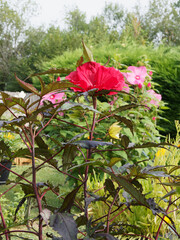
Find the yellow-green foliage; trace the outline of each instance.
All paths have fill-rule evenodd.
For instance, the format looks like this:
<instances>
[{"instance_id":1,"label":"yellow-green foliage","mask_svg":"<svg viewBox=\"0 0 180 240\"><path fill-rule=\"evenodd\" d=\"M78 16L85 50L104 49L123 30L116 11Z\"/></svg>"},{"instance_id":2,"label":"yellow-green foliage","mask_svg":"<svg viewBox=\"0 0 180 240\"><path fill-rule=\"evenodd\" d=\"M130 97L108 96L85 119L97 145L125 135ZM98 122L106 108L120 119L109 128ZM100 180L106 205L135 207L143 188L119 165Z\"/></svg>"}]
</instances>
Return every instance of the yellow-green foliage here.
<instances>
[{"instance_id":1,"label":"yellow-green foliage","mask_svg":"<svg viewBox=\"0 0 180 240\"><path fill-rule=\"evenodd\" d=\"M131 206L131 211L127 210L120 214L116 219L125 224L130 224L140 228L142 230L129 229L136 234L141 233L152 238L158 230L161 220L158 216L153 215L152 211L144 207L140 206ZM178 193L164 199L162 199L167 193L176 188L163 185L160 183L165 183L172 182L172 180L167 178L167 177L158 179L150 178L141 181L143 188L143 193L147 194L147 198L154 198L155 202L159 204L160 207L166 210L169 202L169 197L173 201L178 198ZM167 173L172 167L172 165L177 166L180 160L180 149L171 146L166 148L168 149L163 148L157 151L156 155L154 159L154 166L164 165L167 166ZM104 185L106 178L106 174L101 180L94 174L93 180L88 180L88 191L96 193L100 196L105 196ZM179 210L177 210L178 205L180 204L180 200L176 200L174 204L170 206L167 213L171 220L167 218L165 220L170 224L174 223L176 228L177 232L180 232L180 223ZM105 203L101 202L94 202L89 205L89 214L95 219L99 217L108 213L108 207ZM176 139L170 142L179 147L180 145L180 134L179 136L180 129L180 125L178 121L176 121L177 134ZM170 231L168 225L164 222L163 222L160 233L165 239L170 239L166 237L166 233ZM176 176L180 174L180 169L173 172ZM120 200L123 201L122 192L120 192ZM125 206L118 210L121 211ZM106 221L106 217L102 220ZM164 216L160 213L161 217ZM114 215L112 215L111 218L112 219ZM113 207L112 211L115 209Z\"/></svg>"}]
</instances>

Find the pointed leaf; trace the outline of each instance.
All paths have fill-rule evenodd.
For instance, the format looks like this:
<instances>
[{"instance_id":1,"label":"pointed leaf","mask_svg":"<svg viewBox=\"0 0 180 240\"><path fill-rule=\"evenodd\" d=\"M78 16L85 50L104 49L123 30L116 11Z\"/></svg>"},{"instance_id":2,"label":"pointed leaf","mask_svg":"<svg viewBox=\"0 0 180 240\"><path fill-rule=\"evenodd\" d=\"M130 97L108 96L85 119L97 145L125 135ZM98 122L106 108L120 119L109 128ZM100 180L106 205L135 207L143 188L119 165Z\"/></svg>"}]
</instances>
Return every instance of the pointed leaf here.
<instances>
[{"instance_id":1,"label":"pointed leaf","mask_svg":"<svg viewBox=\"0 0 180 240\"><path fill-rule=\"evenodd\" d=\"M109 178L105 180L105 190L108 191L113 198L115 197L117 192L111 179L109 179Z\"/></svg>"},{"instance_id":2,"label":"pointed leaf","mask_svg":"<svg viewBox=\"0 0 180 240\"><path fill-rule=\"evenodd\" d=\"M76 223L74 220L72 215L67 213L56 213L50 217L50 226L62 236L64 240L77 240L77 235L78 231Z\"/></svg>"},{"instance_id":3,"label":"pointed leaf","mask_svg":"<svg viewBox=\"0 0 180 240\"><path fill-rule=\"evenodd\" d=\"M76 195L79 190L81 186L81 185L79 186L73 190L73 191L66 195L66 196L61 207L60 206L59 212L61 212L61 213L66 211L69 212L70 212L72 206L73 206Z\"/></svg>"},{"instance_id":4,"label":"pointed leaf","mask_svg":"<svg viewBox=\"0 0 180 240\"><path fill-rule=\"evenodd\" d=\"M133 134L133 125L132 121L124 117L121 117L117 115L113 116L119 121L124 123L131 131Z\"/></svg>"},{"instance_id":5,"label":"pointed leaf","mask_svg":"<svg viewBox=\"0 0 180 240\"><path fill-rule=\"evenodd\" d=\"M148 204L146 199L144 195L140 192L142 191L136 190L138 189L134 187L133 184L124 177L119 175L120 176L116 176L111 172L106 169L101 169L105 172L111 176L119 185L123 187L125 191L129 193L132 197L136 199L137 202L147 207L148 208L149 208L149 204Z\"/></svg>"},{"instance_id":6,"label":"pointed leaf","mask_svg":"<svg viewBox=\"0 0 180 240\"><path fill-rule=\"evenodd\" d=\"M58 109L58 111L62 111L71 109L75 108L76 109L80 109L89 110L97 113L101 113L92 107L87 105L86 105L78 103L67 102L65 103L61 106L62 107Z\"/></svg>"},{"instance_id":7,"label":"pointed leaf","mask_svg":"<svg viewBox=\"0 0 180 240\"><path fill-rule=\"evenodd\" d=\"M124 134L121 138L121 143L124 148L127 148L130 142L129 138L125 135Z\"/></svg>"},{"instance_id":8,"label":"pointed leaf","mask_svg":"<svg viewBox=\"0 0 180 240\"><path fill-rule=\"evenodd\" d=\"M21 80L15 75L16 80L18 81L19 85L27 91L33 92L35 94L39 96L40 95L38 90L32 85Z\"/></svg>"},{"instance_id":9,"label":"pointed leaf","mask_svg":"<svg viewBox=\"0 0 180 240\"><path fill-rule=\"evenodd\" d=\"M90 62L95 60L93 60L93 55L89 48L85 45L84 41L82 41L83 49L83 53L84 55L87 60L88 61Z\"/></svg>"},{"instance_id":10,"label":"pointed leaf","mask_svg":"<svg viewBox=\"0 0 180 240\"><path fill-rule=\"evenodd\" d=\"M81 146L82 148L89 149L94 148L98 146L113 145L113 143L111 142L93 141L89 140L79 140L81 141L77 141L72 144L75 144Z\"/></svg>"},{"instance_id":11,"label":"pointed leaf","mask_svg":"<svg viewBox=\"0 0 180 240\"><path fill-rule=\"evenodd\" d=\"M122 112L120 111L130 110L128 109L139 107L139 105L132 103L134 104L128 104L120 107L113 111L111 112L113 113Z\"/></svg>"},{"instance_id":12,"label":"pointed leaf","mask_svg":"<svg viewBox=\"0 0 180 240\"><path fill-rule=\"evenodd\" d=\"M71 87L72 87L76 86L68 81L57 82L59 81L56 82L52 82L47 85L41 93L41 96L43 96L50 92L64 90Z\"/></svg>"},{"instance_id":13,"label":"pointed leaf","mask_svg":"<svg viewBox=\"0 0 180 240\"><path fill-rule=\"evenodd\" d=\"M173 195L176 194L176 190L172 190L169 192L160 199L159 202L164 199Z\"/></svg>"},{"instance_id":14,"label":"pointed leaf","mask_svg":"<svg viewBox=\"0 0 180 240\"><path fill-rule=\"evenodd\" d=\"M36 76L44 75L49 74L54 74L61 73L68 74L72 72L73 70L65 68L57 68L59 69L55 68L52 68L48 70L43 72L31 74L28 78Z\"/></svg>"},{"instance_id":15,"label":"pointed leaf","mask_svg":"<svg viewBox=\"0 0 180 240\"><path fill-rule=\"evenodd\" d=\"M71 166L72 162L75 158L77 155L77 146L69 144L67 144L64 149L63 155L62 158L63 169L66 170Z\"/></svg>"}]
</instances>

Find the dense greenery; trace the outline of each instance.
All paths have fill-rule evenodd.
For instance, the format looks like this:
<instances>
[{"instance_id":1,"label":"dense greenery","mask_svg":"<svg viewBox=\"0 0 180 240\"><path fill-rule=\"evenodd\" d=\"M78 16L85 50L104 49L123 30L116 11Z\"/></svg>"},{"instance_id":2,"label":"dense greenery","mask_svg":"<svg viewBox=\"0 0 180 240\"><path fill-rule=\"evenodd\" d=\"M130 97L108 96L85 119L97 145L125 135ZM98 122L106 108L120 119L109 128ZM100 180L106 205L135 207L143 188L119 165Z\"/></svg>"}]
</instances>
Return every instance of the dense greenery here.
<instances>
[{"instance_id":1,"label":"dense greenery","mask_svg":"<svg viewBox=\"0 0 180 240\"><path fill-rule=\"evenodd\" d=\"M31 93L27 98L14 97L7 93L1 91L0 114L1 118L0 125L1 129L0 154L1 158L0 167L11 172L11 179L7 182L7 188L3 188L0 197L0 235L7 240L19 238L43 240L46 233L46 239L69 240L86 240L90 239L105 240L130 239L144 238L149 240L168 239L180 239L178 214L179 196L179 122L176 120L177 132L177 139L171 143L160 141L156 120L159 115L159 108L164 105L161 96L157 92L151 69L146 66L123 66L121 72L113 67L107 67L94 61L95 57L83 41L83 58L79 61L76 71L70 72L68 68L52 69L48 71L50 82L45 83L42 76L48 72L34 74L42 84L39 91L35 86L15 77L20 86ZM5 159L13 162L15 157L25 157L30 159L32 163L23 173L9 168L3 164L2 160ZM21 187L21 194L14 196L14 203L5 211L7 204L7 194ZM15 150L12 142L6 139L19 136L21 143ZM43 182L39 182L40 173L46 169L49 173L44 176ZM62 184L62 174L71 188L66 189ZM66 79L61 79L55 75L53 80L53 74L60 74L66 73ZM57 196L58 201L52 204L51 195ZM53 175L59 175L54 182L50 175L52 171L53 168ZM156 153L157 159L154 158L157 147L163 150ZM120 61L115 61L113 65L118 66ZM160 159L161 154L167 157ZM6 119L7 112L11 115ZM2 137L5 133L6 140Z\"/></svg>"},{"instance_id":2,"label":"dense greenery","mask_svg":"<svg viewBox=\"0 0 180 240\"><path fill-rule=\"evenodd\" d=\"M163 45L155 48L152 44L148 46L144 45L140 45L134 42L128 43L123 43L117 42L110 45L106 44L96 47L91 47L94 55L94 59L101 63L108 62L108 66L115 65L118 69L123 70L125 65L129 66L132 65L140 66L141 65L147 66L153 73L153 78L157 85L157 89L161 92L163 100L167 103L166 110L164 107L161 116L165 119L159 121L160 126L165 130L165 132L161 130L163 135L171 134L174 138L176 132L174 122L175 120L179 119L180 109L180 90L180 47L176 46L172 47ZM80 58L82 54L82 49L77 49L74 51L66 51L62 56L58 56L47 62L43 62L41 66L41 70L45 71L51 68L68 68L72 70L76 70L76 59ZM40 87L38 78L33 81L35 86ZM169 121L164 121L166 119Z\"/></svg>"},{"instance_id":3,"label":"dense greenery","mask_svg":"<svg viewBox=\"0 0 180 240\"><path fill-rule=\"evenodd\" d=\"M179 78L180 50L178 46L180 41L179 30L179 21L180 1L175 1L170 4L168 0L158 1L150 0L149 7L146 12L141 12L137 6L133 12L128 12L119 5L111 3L105 5L104 9L101 15L92 17L88 22L86 19L86 15L77 8L67 11L65 20L66 28L62 30L61 26L51 26L46 29L42 27L36 28L28 26L28 19L34 7L33 3L29 4L26 0L22 1L16 8L5 0L0 0L0 15L1 19L0 28L0 90L17 91L22 90L14 79L14 72L23 80L30 74L42 70L46 70L50 67L67 67L74 70L76 66L75 59L81 56L80 48L82 37L89 46L93 46L93 53L96 60L103 63L109 61L109 66L115 63L117 68L121 68L119 63L128 65L149 64L154 72L154 81L159 84L158 88L161 92L164 100L170 107L162 116L172 122L169 128L169 122L160 122L161 127L165 128L165 134L175 134L174 120L179 118L179 85ZM27 81L31 82L32 78Z\"/></svg>"}]
</instances>

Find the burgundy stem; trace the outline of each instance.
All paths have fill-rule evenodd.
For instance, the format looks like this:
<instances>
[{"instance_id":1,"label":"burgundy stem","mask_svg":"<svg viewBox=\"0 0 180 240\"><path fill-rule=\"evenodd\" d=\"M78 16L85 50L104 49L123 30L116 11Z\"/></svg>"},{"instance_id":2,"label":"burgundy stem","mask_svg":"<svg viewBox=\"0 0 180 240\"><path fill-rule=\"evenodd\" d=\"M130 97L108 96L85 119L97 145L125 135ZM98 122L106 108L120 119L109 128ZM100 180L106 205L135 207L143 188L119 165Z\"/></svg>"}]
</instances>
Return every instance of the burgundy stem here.
<instances>
[{"instance_id":1,"label":"burgundy stem","mask_svg":"<svg viewBox=\"0 0 180 240\"><path fill-rule=\"evenodd\" d=\"M43 220L41 216L42 209L41 198L38 191L36 180L36 174L35 157L35 136L32 130L32 126L31 128L31 132L32 144L32 172L33 178L32 176L33 180L32 178L33 187L37 203L38 207L39 215L39 226L38 230L39 230L38 234L39 240L43 240L42 231L42 226L43 226L42 224Z\"/></svg>"}]
</instances>

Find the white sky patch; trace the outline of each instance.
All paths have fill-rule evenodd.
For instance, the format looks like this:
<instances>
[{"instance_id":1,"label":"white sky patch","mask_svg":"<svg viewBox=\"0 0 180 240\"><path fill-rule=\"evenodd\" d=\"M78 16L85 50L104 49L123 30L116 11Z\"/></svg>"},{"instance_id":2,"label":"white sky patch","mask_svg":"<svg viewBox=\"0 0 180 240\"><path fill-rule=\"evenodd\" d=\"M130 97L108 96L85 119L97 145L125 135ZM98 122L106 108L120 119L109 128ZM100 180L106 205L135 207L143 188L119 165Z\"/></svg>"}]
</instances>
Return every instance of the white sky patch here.
<instances>
[{"instance_id":1,"label":"white sky patch","mask_svg":"<svg viewBox=\"0 0 180 240\"><path fill-rule=\"evenodd\" d=\"M33 26L37 27L43 25L47 27L51 24L62 27L64 26L64 22L65 14L68 10L72 10L77 6L80 11L86 14L87 20L88 21L94 16L101 14L105 6L105 3L118 3L118 4L123 6L124 9L128 9L128 11L132 11L136 4L140 5L141 10L145 9L148 4L149 0L125 0L127 1L121 0L92 0L88 1L84 0L35 0L38 6L38 10L39 14L38 15L31 18L30 22Z\"/></svg>"}]
</instances>

